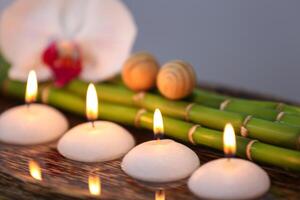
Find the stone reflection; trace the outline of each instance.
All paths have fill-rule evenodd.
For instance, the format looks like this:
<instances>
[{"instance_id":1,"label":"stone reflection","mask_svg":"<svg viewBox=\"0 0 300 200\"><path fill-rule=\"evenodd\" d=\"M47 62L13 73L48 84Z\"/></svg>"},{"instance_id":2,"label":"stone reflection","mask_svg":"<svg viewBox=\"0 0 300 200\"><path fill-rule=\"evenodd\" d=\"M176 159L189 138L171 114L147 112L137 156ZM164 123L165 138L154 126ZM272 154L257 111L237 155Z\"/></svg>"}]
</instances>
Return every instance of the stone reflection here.
<instances>
[{"instance_id":1,"label":"stone reflection","mask_svg":"<svg viewBox=\"0 0 300 200\"><path fill-rule=\"evenodd\" d=\"M97 196L101 195L101 181L99 176L97 175L89 175L88 180L89 191L91 195L95 195Z\"/></svg>"},{"instance_id":2,"label":"stone reflection","mask_svg":"<svg viewBox=\"0 0 300 200\"><path fill-rule=\"evenodd\" d=\"M40 166L36 161L32 160L30 160L28 164L29 172L31 176L35 179L39 181L42 181L42 171Z\"/></svg>"},{"instance_id":3,"label":"stone reflection","mask_svg":"<svg viewBox=\"0 0 300 200\"><path fill-rule=\"evenodd\" d=\"M159 190L157 190L155 194L155 200L165 200L166 199L165 196L165 191L161 189Z\"/></svg>"}]
</instances>

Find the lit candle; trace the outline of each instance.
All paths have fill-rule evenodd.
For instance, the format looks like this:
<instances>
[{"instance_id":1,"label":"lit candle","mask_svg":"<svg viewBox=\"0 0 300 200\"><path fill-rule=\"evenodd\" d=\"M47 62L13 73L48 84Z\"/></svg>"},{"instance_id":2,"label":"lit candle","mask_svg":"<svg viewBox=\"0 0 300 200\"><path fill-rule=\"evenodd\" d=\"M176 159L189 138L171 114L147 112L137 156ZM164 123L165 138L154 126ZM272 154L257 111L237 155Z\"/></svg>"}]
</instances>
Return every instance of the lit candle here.
<instances>
[{"instance_id":1,"label":"lit candle","mask_svg":"<svg viewBox=\"0 0 300 200\"><path fill-rule=\"evenodd\" d=\"M163 120L159 109L156 109L154 115L154 131L156 139L151 141L146 142L139 145L134 148L123 158L122 165L122 169L129 175L135 178L143 181L152 182L169 182L187 178L200 164L198 157L192 150L185 146L170 139L161 139L164 129L163 124Z\"/></svg>"},{"instance_id":2,"label":"lit candle","mask_svg":"<svg viewBox=\"0 0 300 200\"><path fill-rule=\"evenodd\" d=\"M106 121L95 121L98 116L98 105L97 94L95 88L93 84L89 84L87 92L86 109L86 113L87 117L90 122L80 124L69 130L60 140L57 147L60 154L70 159L83 162L98 162L112 160L116 159L123 156L126 153L135 145L135 141L130 133L122 127L114 123Z\"/></svg>"},{"instance_id":3,"label":"lit candle","mask_svg":"<svg viewBox=\"0 0 300 200\"><path fill-rule=\"evenodd\" d=\"M230 157L215 160L202 165L191 177L188 182L189 189L198 197L206 199L253 199L261 196L268 191L270 184L270 179L265 171L254 163L242 159L230 158L235 154L236 148L236 142L234 130L231 124L226 124L223 137L224 139L224 153Z\"/></svg>"},{"instance_id":4,"label":"lit candle","mask_svg":"<svg viewBox=\"0 0 300 200\"><path fill-rule=\"evenodd\" d=\"M30 71L28 78L25 97L26 105L23 105L11 108L0 115L0 141L13 144L24 145L30 145L44 143L52 141L58 138L66 131L68 127L68 123L65 117L57 110L47 105L33 103L36 101L38 87L36 75L34 71Z\"/></svg>"}]
</instances>

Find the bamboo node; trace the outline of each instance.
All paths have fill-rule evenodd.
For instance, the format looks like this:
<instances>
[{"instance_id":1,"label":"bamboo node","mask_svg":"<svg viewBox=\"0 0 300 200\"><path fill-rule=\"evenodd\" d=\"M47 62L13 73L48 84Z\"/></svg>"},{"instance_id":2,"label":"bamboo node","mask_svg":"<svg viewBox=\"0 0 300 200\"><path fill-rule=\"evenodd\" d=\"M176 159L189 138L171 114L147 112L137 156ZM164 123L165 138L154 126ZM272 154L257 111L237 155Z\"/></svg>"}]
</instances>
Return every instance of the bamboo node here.
<instances>
[{"instance_id":1,"label":"bamboo node","mask_svg":"<svg viewBox=\"0 0 300 200\"><path fill-rule=\"evenodd\" d=\"M185 109L185 113L184 117L186 121L189 121L189 113L192 108L195 104L196 103L191 103L187 105Z\"/></svg>"},{"instance_id":2,"label":"bamboo node","mask_svg":"<svg viewBox=\"0 0 300 200\"><path fill-rule=\"evenodd\" d=\"M242 125L241 128L240 132L243 137L248 137L248 132L249 132L246 127L249 122L252 118L252 115L248 115L244 120Z\"/></svg>"},{"instance_id":3,"label":"bamboo node","mask_svg":"<svg viewBox=\"0 0 300 200\"><path fill-rule=\"evenodd\" d=\"M225 100L220 104L219 108L221 111L225 110L225 109L229 104L231 101L231 99L227 99Z\"/></svg>"},{"instance_id":4,"label":"bamboo node","mask_svg":"<svg viewBox=\"0 0 300 200\"><path fill-rule=\"evenodd\" d=\"M201 125L197 124L193 126L189 129L188 134L188 139L193 145L197 145L196 144L193 138L193 134L196 132L197 128L201 127Z\"/></svg>"},{"instance_id":5,"label":"bamboo node","mask_svg":"<svg viewBox=\"0 0 300 200\"><path fill-rule=\"evenodd\" d=\"M134 103L138 103L137 104L141 101L142 101L145 96L145 92L140 92L136 94L135 94L132 99L133 99Z\"/></svg>"},{"instance_id":6,"label":"bamboo node","mask_svg":"<svg viewBox=\"0 0 300 200\"><path fill-rule=\"evenodd\" d=\"M147 112L147 110L143 108L141 110L140 108L136 114L134 121L134 126L138 128L140 127L140 120L141 116Z\"/></svg>"},{"instance_id":7,"label":"bamboo node","mask_svg":"<svg viewBox=\"0 0 300 200\"><path fill-rule=\"evenodd\" d=\"M281 113L280 111L276 117L276 121L280 121L283 117L285 114L284 110L283 112L282 110Z\"/></svg>"},{"instance_id":8,"label":"bamboo node","mask_svg":"<svg viewBox=\"0 0 300 200\"><path fill-rule=\"evenodd\" d=\"M276 109L278 111L282 111L284 108L285 104L280 102L280 103L277 104Z\"/></svg>"},{"instance_id":9,"label":"bamboo node","mask_svg":"<svg viewBox=\"0 0 300 200\"><path fill-rule=\"evenodd\" d=\"M258 142L258 140L252 140L247 144L246 149L246 155L248 160L252 161L251 150L252 147L254 143Z\"/></svg>"}]
</instances>

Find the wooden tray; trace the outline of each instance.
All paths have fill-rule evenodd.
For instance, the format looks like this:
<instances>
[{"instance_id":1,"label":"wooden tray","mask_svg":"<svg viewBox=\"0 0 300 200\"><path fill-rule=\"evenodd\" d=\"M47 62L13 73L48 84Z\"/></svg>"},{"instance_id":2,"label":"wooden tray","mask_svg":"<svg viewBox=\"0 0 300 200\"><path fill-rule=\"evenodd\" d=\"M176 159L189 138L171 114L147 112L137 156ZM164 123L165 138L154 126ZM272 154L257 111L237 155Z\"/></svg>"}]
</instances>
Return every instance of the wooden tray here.
<instances>
[{"instance_id":1,"label":"wooden tray","mask_svg":"<svg viewBox=\"0 0 300 200\"><path fill-rule=\"evenodd\" d=\"M155 199L155 192L163 189L167 200L193 200L197 198L190 193L186 185L186 180L176 182L162 185L151 185L137 181L126 175L120 168L120 160L118 160L102 163L86 164L68 160L59 155L55 147L57 143L26 147L0 144L0 199L50 199L111 199L136 200ZM300 199L300 173L292 173L271 167L263 166L271 177L272 185L270 192L260 199ZM198 147L188 145L198 154L202 164L206 162L223 156L222 153L203 147ZM94 196L89 193L88 186L88 175L98 175L101 179L102 191L100 196ZM251 98L270 99L262 96L218 87L213 87L203 84L207 88L213 89L223 93ZM38 163L42 170L43 181L36 180L30 176L28 166L29 160L33 160ZM152 133L148 131L135 129L126 127L131 131L138 143L153 139ZM8 99L0 96L0 112L21 103L14 100ZM86 120L81 118L65 113L69 120L71 127Z\"/></svg>"}]
</instances>

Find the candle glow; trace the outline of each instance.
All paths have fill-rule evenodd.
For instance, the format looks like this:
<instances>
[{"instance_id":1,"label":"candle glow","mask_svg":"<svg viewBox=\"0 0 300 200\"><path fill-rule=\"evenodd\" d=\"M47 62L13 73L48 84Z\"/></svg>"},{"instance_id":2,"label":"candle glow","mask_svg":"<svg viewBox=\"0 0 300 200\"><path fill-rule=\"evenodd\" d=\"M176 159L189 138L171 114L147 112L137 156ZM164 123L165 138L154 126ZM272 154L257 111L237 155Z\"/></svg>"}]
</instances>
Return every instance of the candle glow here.
<instances>
[{"instance_id":1,"label":"candle glow","mask_svg":"<svg viewBox=\"0 0 300 200\"><path fill-rule=\"evenodd\" d=\"M235 134L233 126L229 123L228 123L225 125L223 137L224 153L227 155L231 156L235 155L236 151L236 141Z\"/></svg>"},{"instance_id":2,"label":"candle glow","mask_svg":"<svg viewBox=\"0 0 300 200\"><path fill-rule=\"evenodd\" d=\"M163 134L164 132L164 128L162 115L159 109L155 109L154 115L153 118L153 130L155 135L159 134Z\"/></svg>"},{"instance_id":3,"label":"candle glow","mask_svg":"<svg viewBox=\"0 0 300 200\"><path fill-rule=\"evenodd\" d=\"M94 84L90 83L88 87L86 99L86 115L89 120L93 121L97 119L98 115L98 99L96 90Z\"/></svg>"},{"instance_id":4,"label":"candle glow","mask_svg":"<svg viewBox=\"0 0 300 200\"><path fill-rule=\"evenodd\" d=\"M28 103L32 103L36 101L38 87L36 74L34 70L31 70L29 73L27 81L26 91L25 98L25 102Z\"/></svg>"},{"instance_id":5,"label":"candle glow","mask_svg":"<svg viewBox=\"0 0 300 200\"><path fill-rule=\"evenodd\" d=\"M32 160L30 160L29 163L29 171L31 176L35 179L40 181L42 180L42 176L41 169L39 165L36 161Z\"/></svg>"},{"instance_id":6,"label":"candle glow","mask_svg":"<svg viewBox=\"0 0 300 200\"><path fill-rule=\"evenodd\" d=\"M88 182L89 190L90 194L95 195L101 195L101 182L99 176L91 175L88 178Z\"/></svg>"}]
</instances>

